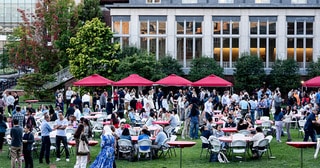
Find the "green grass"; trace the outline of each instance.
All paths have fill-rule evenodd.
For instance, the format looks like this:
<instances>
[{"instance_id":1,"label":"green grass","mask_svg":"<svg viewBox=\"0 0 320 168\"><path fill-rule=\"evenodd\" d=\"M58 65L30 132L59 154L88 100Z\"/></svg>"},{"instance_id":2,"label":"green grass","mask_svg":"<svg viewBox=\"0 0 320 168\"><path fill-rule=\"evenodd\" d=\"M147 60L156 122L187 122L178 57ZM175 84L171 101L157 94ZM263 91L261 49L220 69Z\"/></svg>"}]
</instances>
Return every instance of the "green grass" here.
<instances>
[{"instance_id":1,"label":"green grass","mask_svg":"<svg viewBox=\"0 0 320 168\"><path fill-rule=\"evenodd\" d=\"M272 152L276 159L269 159L269 161L265 155L261 160L252 160L248 158L246 162L232 162L228 164L216 163L208 162L209 156L206 158L204 153L200 159L201 144L201 140L196 140L197 144L190 148L184 148L182 151L183 158L182 162L182 166L186 168L207 167L215 167L228 168L232 167L247 168L260 168L264 167L273 168L293 168L300 167L300 150L287 145L286 145L285 141L286 139L285 135L282 139L283 143L277 143L274 138L271 144ZM126 160L116 160L117 168L148 168L152 167L157 168L179 168L180 149L176 149L177 156L172 156L174 157L164 159L162 158L150 161L149 159L133 162L129 162ZM314 159L313 156L315 149L313 148L304 149L303 154L304 167L309 168L315 168L319 167L320 163L320 159ZM57 168L64 168L73 167L75 162L75 155L71 153L70 162L68 163L64 160L64 156L61 157L62 161L55 163L55 157L51 152L51 162L56 164ZM7 157L8 147L6 144L4 147L4 152L0 156L0 162L1 160L0 168L6 168L10 167L10 161ZM91 161L93 161L98 154L100 150L99 146L91 147ZM298 129L293 129L291 130L294 141L300 141L302 140L301 136L298 140ZM50 167L45 164L39 164L38 158L34 158L35 168Z\"/></svg>"}]
</instances>

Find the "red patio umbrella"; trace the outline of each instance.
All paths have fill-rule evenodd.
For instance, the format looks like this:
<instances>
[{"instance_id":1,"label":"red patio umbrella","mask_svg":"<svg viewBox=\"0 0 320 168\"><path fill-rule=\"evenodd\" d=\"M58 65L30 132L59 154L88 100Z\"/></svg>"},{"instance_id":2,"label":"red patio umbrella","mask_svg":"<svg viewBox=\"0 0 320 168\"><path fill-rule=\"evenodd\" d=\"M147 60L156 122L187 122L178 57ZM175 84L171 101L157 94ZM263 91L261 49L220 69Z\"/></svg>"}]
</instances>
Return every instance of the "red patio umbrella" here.
<instances>
[{"instance_id":1,"label":"red patio umbrella","mask_svg":"<svg viewBox=\"0 0 320 168\"><path fill-rule=\"evenodd\" d=\"M97 74L93 74L93 75L86 77L78 81L73 83L73 85L78 86L103 86L112 85L112 84L114 81L108 79Z\"/></svg>"},{"instance_id":2,"label":"red patio umbrella","mask_svg":"<svg viewBox=\"0 0 320 168\"><path fill-rule=\"evenodd\" d=\"M172 74L164 78L159 80L160 81L155 82L155 84L169 86L189 86L193 83L192 82L186 79L175 74Z\"/></svg>"},{"instance_id":3,"label":"red patio umbrella","mask_svg":"<svg viewBox=\"0 0 320 168\"><path fill-rule=\"evenodd\" d=\"M196 86L211 87L230 87L234 85L232 83L225 80L219 77L212 74L199 80L193 83L192 86Z\"/></svg>"},{"instance_id":4,"label":"red patio umbrella","mask_svg":"<svg viewBox=\"0 0 320 168\"><path fill-rule=\"evenodd\" d=\"M315 77L306 81L302 84L304 87L320 87L320 76L316 76L318 77Z\"/></svg>"},{"instance_id":5,"label":"red patio umbrella","mask_svg":"<svg viewBox=\"0 0 320 168\"><path fill-rule=\"evenodd\" d=\"M116 86L152 86L154 82L151 81L142 77L137 74L132 74L127 77L117 82L114 82L113 85Z\"/></svg>"}]
</instances>

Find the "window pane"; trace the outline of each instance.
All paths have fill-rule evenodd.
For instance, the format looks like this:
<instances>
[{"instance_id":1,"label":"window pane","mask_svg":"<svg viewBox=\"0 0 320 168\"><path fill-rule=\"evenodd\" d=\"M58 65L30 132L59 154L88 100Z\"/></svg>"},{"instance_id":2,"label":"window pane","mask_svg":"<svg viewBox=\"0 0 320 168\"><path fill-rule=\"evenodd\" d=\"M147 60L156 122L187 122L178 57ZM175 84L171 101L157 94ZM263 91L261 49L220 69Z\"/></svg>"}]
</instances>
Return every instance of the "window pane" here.
<instances>
[{"instance_id":1,"label":"window pane","mask_svg":"<svg viewBox=\"0 0 320 168\"><path fill-rule=\"evenodd\" d=\"M195 58L200 58L202 55L202 38L198 38L194 39L196 40L196 45L195 48L196 46L195 51Z\"/></svg>"},{"instance_id":2,"label":"window pane","mask_svg":"<svg viewBox=\"0 0 320 168\"><path fill-rule=\"evenodd\" d=\"M274 38L270 38L269 41L269 50L268 48L269 54L269 62L275 62L276 58L276 39Z\"/></svg>"},{"instance_id":3,"label":"window pane","mask_svg":"<svg viewBox=\"0 0 320 168\"><path fill-rule=\"evenodd\" d=\"M230 59L230 47L229 38L223 38L223 61L229 61Z\"/></svg>"},{"instance_id":4,"label":"window pane","mask_svg":"<svg viewBox=\"0 0 320 168\"><path fill-rule=\"evenodd\" d=\"M140 22L140 33L143 34L148 34L147 29L147 22Z\"/></svg>"},{"instance_id":5,"label":"window pane","mask_svg":"<svg viewBox=\"0 0 320 168\"><path fill-rule=\"evenodd\" d=\"M157 34L157 22L149 22L149 34Z\"/></svg>"},{"instance_id":6,"label":"window pane","mask_svg":"<svg viewBox=\"0 0 320 168\"><path fill-rule=\"evenodd\" d=\"M196 34L202 34L202 24L203 23L199 22L194 23L197 25L195 25L196 27Z\"/></svg>"},{"instance_id":7,"label":"window pane","mask_svg":"<svg viewBox=\"0 0 320 168\"><path fill-rule=\"evenodd\" d=\"M197 3L197 0L182 0L182 3Z\"/></svg>"},{"instance_id":8,"label":"window pane","mask_svg":"<svg viewBox=\"0 0 320 168\"><path fill-rule=\"evenodd\" d=\"M313 60L313 53L312 55L313 51L313 39L306 39L306 62L312 62Z\"/></svg>"},{"instance_id":9,"label":"window pane","mask_svg":"<svg viewBox=\"0 0 320 168\"><path fill-rule=\"evenodd\" d=\"M229 22L223 22L223 34L230 34L230 26Z\"/></svg>"},{"instance_id":10,"label":"window pane","mask_svg":"<svg viewBox=\"0 0 320 168\"><path fill-rule=\"evenodd\" d=\"M269 34L276 34L276 23L274 22L269 22Z\"/></svg>"},{"instance_id":11,"label":"window pane","mask_svg":"<svg viewBox=\"0 0 320 168\"><path fill-rule=\"evenodd\" d=\"M193 34L193 22L186 22L186 27L187 25L186 30L186 34Z\"/></svg>"},{"instance_id":12,"label":"window pane","mask_svg":"<svg viewBox=\"0 0 320 168\"><path fill-rule=\"evenodd\" d=\"M122 47L129 47L129 37L122 37Z\"/></svg>"},{"instance_id":13,"label":"window pane","mask_svg":"<svg viewBox=\"0 0 320 168\"><path fill-rule=\"evenodd\" d=\"M304 26L303 28L304 22L297 22L297 34L304 34Z\"/></svg>"},{"instance_id":14,"label":"window pane","mask_svg":"<svg viewBox=\"0 0 320 168\"><path fill-rule=\"evenodd\" d=\"M159 34L166 34L166 22L159 22Z\"/></svg>"},{"instance_id":15,"label":"window pane","mask_svg":"<svg viewBox=\"0 0 320 168\"><path fill-rule=\"evenodd\" d=\"M304 50L303 45L303 39L302 38L298 38L297 41L297 46L296 50L297 58L297 62L303 62L303 54Z\"/></svg>"},{"instance_id":16,"label":"window pane","mask_svg":"<svg viewBox=\"0 0 320 168\"><path fill-rule=\"evenodd\" d=\"M189 67L191 62L193 59L193 38L186 38L186 55L187 67Z\"/></svg>"},{"instance_id":17,"label":"window pane","mask_svg":"<svg viewBox=\"0 0 320 168\"><path fill-rule=\"evenodd\" d=\"M292 22L288 22L287 25L287 34L289 35L293 35L294 33L294 23Z\"/></svg>"},{"instance_id":18,"label":"window pane","mask_svg":"<svg viewBox=\"0 0 320 168\"><path fill-rule=\"evenodd\" d=\"M166 38L159 38L159 58L162 57L166 56Z\"/></svg>"},{"instance_id":19,"label":"window pane","mask_svg":"<svg viewBox=\"0 0 320 168\"><path fill-rule=\"evenodd\" d=\"M140 48L146 50L147 50L147 39L149 38L145 37L141 37L143 38L140 38Z\"/></svg>"},{"instance_id":20,"label":"window pane","mask_svg":"<svg viewBox=\"0 0 320 168\"><path fill-rule=\"evenodd\" d=\"M232 24L232 34L239 34L239 22L235 22L233 23Z\"/></svg>"},{"instance_id":21,"label":"window pane","mask_svg":"<svg viewBox=\"0 0 320 168\"><path fill-rule=\"evenodd\" d=\"M155 54L156 56L156 47L157 49L156 44L156 38L149 38L150 47L149 45L150 51L148 52Z\"/></svg>"},{"instance_id":22,"label":"window pane","mask_svg":"<svg viewBox=\"0 0 320 168\"><path fill-rule=\"evenodd\" d=\"M257 52L257 38L251 38L250 41L250 55L255 55L255 57L258 53Z\"/></svg>"},{"instance_id":23,"label":"window pane","mask_svg":"<svg viewBox=\"0 0 320 168\"><path fill-rule=\"evenodd\" d=\"M122 34L129 34L129 22L122 22Z\"/></svg>"},{"instance_id":24,"label":"window pane","mask_svg":"<svg viewBox=\"0 0 320 168\"><path fill-rule=\"evenodd\" d=\"M234 62L238 60L239 56L239 39L237 38L232 38L232 62Z\"/></svg>"},{"instance_id":25,"label":"window pane","mask_svg":"<svg viewBox=\"0 0 320 168\"><path fill-rule=\"evenodd\" d=\"M220 34L221 27L221 23L219 22L215 22L213 23L214 25L214 34Z\"/></svg>"},{"instance_id":26,"label":"window pane","mask_svg":"<svg viewBox=\"0 0 320 168\"><path fill-rule=\"evenodd\" d=\"M113 23L113 31L115 34L119 34L120 30L120 23L121 22L117 21Z\"/></svg>"},{"instance_id":27,"label":"window pane","mask_svg":"<svg viewBox=\"0 0 320 168\"><path fill-rule=\"evenodd\" d=\"M184 55L183 57L184 53L184 45L183 40L184 42L183 38L177 38L177 59L180 64L184 65Z\"/></svg>"},{"instance_id":28,"label":"window pane","mask_svg":"<svg viewBox=\"0 0 320 168\"><path fill-rule=\"evenodd\" d=\"M218 0L219 3L234 3L234 1L232 0Z\"/></svg>"},{"instance_id":29,"label":"window pane","mask_svg":"<svg viewBox=\"0 0 320 168\"><path fill-rule=\"evenodd\" d=\"M266 34L267 33L267 29L266 25L267 27L267 22L260 22L260 29L259 30L260 34Z\"/></svg>"},{"instance_id":30,"label":"window pane","mask_svg":"<svg viewBox=\"0 0 320 168\"><path fill-rule=\"evenodd\" d=\"M177 22L177 34L184 34L184 22Z\"/></svg>"},{"instance_id":31,"label":"window pane","mask_svg":"<svg viewBox=\"0 0 320 168\"><path fill-rule=\"evenodd\" d=\"M257 34L257 29L258 23L256 22L251 22L250 25L250 33L253 34Z\"/></svg>"},{"instance_id":32,"label":"window pane","mask_svg":"<svg viewBox=\"0 0 320 168\"><path fill-rule=\"evenodd\" d=\"M313 32L313 23L311 22L307 22L306 25L306 34L311 34L312 36Z\"/></svg>"},{"instance_id":33,"label":"window pane","mask_svg":"<svg viewBox=\"0 0 320 168\"><path fill-rule=\"evenodd\" d=\"M294 59L294 39L292 38L288 38L287 45L287 59Z\"/></svg>"},{"instance_id":34,"label":"window pane","mask_svg":"<svg viewBox=\"0 0 320 168\"><path fill-rule=\"evenodd\" d=\"M214 59L219 62L220 62L220 47L221 41L220 43L220 38L215 38L213 39L214 43L214 47L213 45L214 50L213 48L214 54Z\"/></svg>"},{"instance_id":35,"label":"window pane","mask_svg":"<svg viewBox=\"0 0 320 168\"><path fill-rule=\"evenodd\" d=\"M266 39L264 38L260 38L260 48L259 50L260 54L260 58L264 61L262 62L266 62Z\"/></svg>"}]
</instances>

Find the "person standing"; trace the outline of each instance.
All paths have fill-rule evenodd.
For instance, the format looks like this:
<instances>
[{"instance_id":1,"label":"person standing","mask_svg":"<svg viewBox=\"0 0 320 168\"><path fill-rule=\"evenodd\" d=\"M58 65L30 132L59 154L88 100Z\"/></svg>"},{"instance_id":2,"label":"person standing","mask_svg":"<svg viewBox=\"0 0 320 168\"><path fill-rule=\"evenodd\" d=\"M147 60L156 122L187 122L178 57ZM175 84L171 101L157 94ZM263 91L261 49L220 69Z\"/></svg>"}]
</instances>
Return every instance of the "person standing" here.
<instances>
[{"instance_id":1,"label":"person standing","mask_svg":"<svg viewBox=\"0 0 320 168\"><path fill-rule=\"evenodd\" d=\"M100 108L102 109L106 108L107 97L107 93L105 89L104 91L101 95L100 98L99 102L100 100Z\"/></svg>"},{"instance_id":2,"label":"person standing","mask_svg":"<svg viewBox=\"0 0 320 168\"><path fill-rule=\"evenodd\" d=\"M74 135L74 136L76 143L76 162L74 166L74 168L86 168L87 162L87 157L88 153L82 153L78 152L79 148L80 140L84 141L87 145L88 144L88 140L85 135L84 132L84 126L83 124L79 124L79 125Z\"/></svg>"},{"instance_id":3,"label":"person standing","mask_svg":"<svg viewBox=\"0 0 320 168\"><path fill-rule=\"evenodd\" d=\"M118 108L119 102L119 98L118 89L115 89L113 93L113 98L114 110L117 110Z\"/></svg>"},{"instance_id":4,"label":"person standing","mask_svg":"<svg viewBox=\"0 0 320 168\"><path fill-rule=\"evenodd\" d=\"M79 109L79 107L80 106L76 105L74 107L75 110L73 115L75 116L77 121L79 122L81 117L81 113Z\"/></svg>"},{"instance_id":5,"label":"person standing","mask_svg":"<svg viewBox=\"0 0 320 168\"><path fill-rule=\"evenodd\" d=\"M26 111L26 116L27 118L26 125L30 125L31 129L32 131L32 129L37 127L35 119L33 116L30 108L27 108Z\"/></svg>"},{"instance_id":6,"label":"person standing","mask_svg":"<svg viewBox=\"0 0 320 168\"><path fill-rule=\"evenodd\" d=\"M314 124L318 123L319 124L318 120L317 122L316 120L317 108L313 108L311 113L307 116L305 125L304 126L305 135L304 136L304 140L302 141L308 141L309 137L310 135L310 137L312 141L312 142L316 142L315 130L314 129Z\"/></svg>"},{"instance_id":7,"label":"person standing","mask_svg":"<svg viewBox=\"0 0 320 168\"><path fill-rule=\"evenodd\" d=\"M66 132L65 129L67 128L68 124L68 123L67 119L64 118L63 113L61 110L58 114L58 118L55 122L54 127L57 131L56 132L56 158L57 156L56 161L60 161L61 160L60 157L61 153L60 152L60 143L62 142L63 145L65 150L66 157L66 161L69 162L69 152L68 148Z\"/></svg>"},{"instance_id":8,"label":"person standing","mask_svg":"<svg viewBox=\"0 0 320 168\"><path fill-rule=\"evenodd\" d=\"M283 121L284 117L283 113L280 108L280 111L277 110L274 115L275 124L276 128L276 138L277 142L281 142L281 137L283 125Z\"/></svg>"},{"instance_id":9,"label":"person standing","mask_svg":"<svg viewBox=\"0 0 320 168\"><path fill-rule=\"evenodd\" d=\"M14 119L13 118L13 123L14 125L11 130L10 132L11 140L11 148L10 152L11 160L11 168L15 168L16 166L16 161L17 159L18 167L20 167L22 166L22 163L20 159L22 146L22 140L23 130L21 126L20 128L19 121L20 120Z\"/></svg>"},{"instance_id":10,"label":"person standing","mask_svg":"<svg viewBox=\"0 0 320 168\"><path fill-rule=\"evenodd\" d=\"M250 114L252 122L253 125L255 122L255 113L257 109L258 105L258 104L255 99L255 95L254 97L253 95L249 101L250 107Z\"/></svg>"},{"instance_id":11,"label":"person standing","mask_svg":"<svg viewBox=\"0 0 320 168\"><path fill-rule=\"evenodd\" d=\"M6 104L4 100L3 99L3 95L0 95L0 114L3 114L4 113Z\"/></svg>"},{"instance_id":12,"label":"person standing","mask_svg":"<svg viewBox=\"0 0 320 168\"><path fill-rule=\"evenodd\" d=\"M18 104L19 106L19 96L17 92L14 92L14 96L13 94L14 100L14 108L13 106L14 110Z\"/></svg>"},{"instance_id":13,"label":"person standing","mask_svg":"<svg viewBox=\"0 0 320 168\"><path fill-rule=\"evenodd\" d=\"M16 113L14 113L12 119L17 119L19 122L20 127L23 128L24 128L25 124L25 116L23 113L22 115L21 108L22 107L18 106L16 108Z\"/></svg>"},{"instance_id":14,"label":"person standing","mask_svg":"<svg viewBox=\"0 0 320 168\"><path fill-rule=\"evenodd\" d=\"M110 168L115 167L115 138L112 134L112 131L108 125L107 125L105 126L104 127L103 134L101 137L101 150L100 152L93 163L90 166L90 168Z\"/></svg>"},{"instance_id":15,"label":"person standing","mask_svg":"<svg viewBox=\"0 0 320 168\"><path fill-rule=\"evenodd\" d=\"M43 158L45 155L46 163L49 164L50 164L50 158L49 160L50 154L50 148L51 144L50 139L50 132L54 131L53 130L48 123L50 121L50 117L47 113L44 117L44 120L41 125L41 141L42 141L40 153L39 159L39 163L43 163Z\"/></svg>"},{"instance_id":16,"label":"person standing","mask_svg":"<svg viewBox=\"0 0 320 168\"><path fill-rule=\"evenodd\" d=\"M163 108L162 101L164 97L164 93L163 93L161 88L158 89L157 97L158 107L159 109Z\"/></svg>"},{"instance_id":17,"label":"person standing","mask_svg":"<svg viewBox=\"0 0 320 168\"><path fill-rule=\"evenodd\" d=\"M242 119L244 119L249 110L249 104L246 99L246 97L242 97L242 99L239 103L239 108L240 106L241 110Z\"/></svg>"},{"instance_id":18,"label":"person standing","mask_svg":"<svg viewBox=\"0 0 320 168\"><path fill-rule=\"evenodd\" d=\"M85 93L82 97L83 108L84 107L86 106L84 105L88 105L89 108L90 106L90 99L91 101L90 93L89 92Z\"/></svg>"},{"instance_id":19,"label":"person standing","mask_svg":"<svg viewBox=\"0 0 320 168\"><path fill-rule=\"evenodd\" d=\"M0 115L0 155L2 152L3 144L6 131L7 127L7 126L4 120L4 117L1 113Z\"/></svg>"},{"instance_id":20,"label":"person standing","mask_svg":"<svg viewBox=\"0 0 320 168\"><path fill-rule=\"evenodd\" d=\"M14 97L13 97L11 92L9 92L6 100L7 100L6 104L7 103L8 112L11 116L11 111L15 110L14 109L14 104L15 100Z\"/></svg>"},{"instance_id":21,"label":"person standing","mask_svg":"<svg viewBox=\"0 0 320 168\"><path fill-rule=\"evenodd\" d=\"M287 141L290 142L291 140L290 128L292 117L292 115L291 106L287 106L286 109L284 116L284 122L286 127L287 135Z\"/></svg>"},{"instance_id":22,"label":"person standing","mask_svg":"<svg viewBox=\"0 0 320 168\"><path fill-rule=\"evenodd\" d=\"M74 92L71 90L71 86L70 88L69 86L66 92L66 101L67 109L68 109L71 102L71 98Z\"/></svg>"},{"instance_id":23,"label":"person standing","mask_svg":"<svg viewBox=\"0 0 320 168\"><path fill-rule=\"evenodd\" d=\"M183 113L185 119L184 124L184 126L181 134L181 138L184 139L185 139L185 137L189 134L190 124L190 118L191 110L193 106L193 104L189 104L185 111L184 115Z\"/></svg>"},{"instance_id":24,"label":"person standing","mask_svg":"<svg viewBox=\"0 0 320 168\"><path fill-rule=\"evenodd\" d=\"M31 131L32 131L32 129L31 125L26 125L24 130L25 134L23 136L23 152L25 163L25 168L33 168L33 164L32 151L32 146L34 142L34 136Z\"/></svg>"},{"instance_id":25,"label":"person standing","mask_svg":"<svg viewBox=\"0 0 320 168\"><path fill-rule=\"evenodd\" d=\"M198 139L199 123L199 111L196 105L194 104L193 104L190 115L190 138L193 139Z\"/></svg>"}]
</instances>

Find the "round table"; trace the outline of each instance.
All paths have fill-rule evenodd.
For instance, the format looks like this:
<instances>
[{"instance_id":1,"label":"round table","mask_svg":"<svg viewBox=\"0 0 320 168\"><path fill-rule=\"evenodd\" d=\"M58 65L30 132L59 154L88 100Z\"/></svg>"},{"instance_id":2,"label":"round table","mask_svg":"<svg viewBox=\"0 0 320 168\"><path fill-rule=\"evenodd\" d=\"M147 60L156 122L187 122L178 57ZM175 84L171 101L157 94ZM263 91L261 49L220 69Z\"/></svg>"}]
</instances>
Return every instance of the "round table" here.
<instances>
[{"instance_id":1,"label":"round table","mask_svg":"<svg viewBox=\"0 0 320 168\"><path fill-rule=\"evenodd\" d=\"M134 144L135 143L138 141L138 136L131 136L131 140ZM157 137L152 137L154 136L150 137L150 140L154 141L156 138Z\"/></svg>"},{"instance_id":2,"label":"round table","mask_svg":"<svg viewBox=\"0 0 320 168\"><path fill-rule=\"evenodd\" d=\"M100 143L98 141L90 140L88 144L90 146L94 146ZM72 146L76 146L76 141L74 140L70 141L67 143Z\"/></svg>"},{"instance_id":3,"label":"round table","mask_svg":"<svg viewBox=\"0 0 320 168\"><path fill-rule=\"evenodd\" d=\"M155 121L151 124L167 125L171 124L168 122L170 121Z\"/></svg>"},{"instance_id":4,"label":"round table","mask_svg":"<svg viewBox=\"0 0 320 168\"><path fill-rule=\"evenodd\" d=\"M303 148L312 147L314 147L316 144L316 142L287 142L286 141L287 145L292 146L296 148L300 148L301 150L301 168L303 167Z\"/></svg>"},{"instance_id":5,"label":"round table","mask_svg":"<svg viewBox=\"0 0 320 168\"><path fill-rule=\"evenodd\" d=\"M170 141L172 142L167 142L168 145L173 146L180 148L180 168L182 167L182 148L189 147L191 147L195 145L196 143L197 142L187 141Z\"/></svg>"},{"instance_id":6,"label":"round table","mask_svg":"<svg viewBox=\"0 0 320 168\"><path fill-rule=\"evenodd\" d=\"M226 128L221 128L221 132L222 131L226 133L233 133L238 132L238 131L236 127L228 127Z\"/></svg>"},{"instance_id":7,"label":"round table","mask_svg":"<svg viewBox=\"0 0 320 168\"><path fill-rule=\"evenodd\" d=\"M25 100L26 103L35 103L39 102L39 100L35 100L33 99L31 100Z\"/></svg>"}]
</instances>

